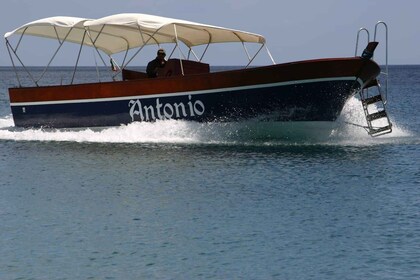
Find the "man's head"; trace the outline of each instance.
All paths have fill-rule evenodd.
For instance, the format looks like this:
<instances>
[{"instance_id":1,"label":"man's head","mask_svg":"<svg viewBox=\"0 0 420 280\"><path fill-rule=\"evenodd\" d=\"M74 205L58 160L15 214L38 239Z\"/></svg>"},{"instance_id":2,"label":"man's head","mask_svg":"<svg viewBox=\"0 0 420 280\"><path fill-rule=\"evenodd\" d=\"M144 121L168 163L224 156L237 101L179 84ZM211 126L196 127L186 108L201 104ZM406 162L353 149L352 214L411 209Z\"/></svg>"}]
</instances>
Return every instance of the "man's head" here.
<instances>
[{"instance_id":1,"label":"man's head","mask_svg":"<svg viewBox=\"0 0 420 280\"><path fill-rule=\"evenodd\" d=\"M164 59L166 55L165 51L164 49L160 49L157 51L157 55L160 59Z\"/></svg>"}]
</instances>

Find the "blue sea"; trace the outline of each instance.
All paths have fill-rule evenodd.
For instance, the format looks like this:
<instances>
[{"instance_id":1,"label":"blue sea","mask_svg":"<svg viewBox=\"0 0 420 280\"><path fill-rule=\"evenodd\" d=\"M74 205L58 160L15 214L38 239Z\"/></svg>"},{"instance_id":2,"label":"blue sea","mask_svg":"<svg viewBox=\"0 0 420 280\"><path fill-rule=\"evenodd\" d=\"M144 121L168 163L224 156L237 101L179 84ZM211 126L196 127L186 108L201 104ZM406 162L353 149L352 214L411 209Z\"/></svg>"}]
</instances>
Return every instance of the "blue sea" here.
<instances>
[{"instance_id":1,"label":"blue sea","mask_svg":"<svg viewBox=\"0 0 420 280\"><path fill-rule=\"evenodd\" d=\"M49 130L15 128L10 110L7 89L18 84L12 68L0 67L0 279L301 279L420 279L420 66L390 66L387 111L394 126L391 134L372 139L362 128L347 123L364 123L361 103L355 97L349 100L338 121L340 126L324 140L294 137L283 139L257 137L244 133L240 123L233 125L201 124L178 121L163 121L152 123L134 123L125 126L100 129ZM71 68L55 68L47 83L62 83L71 73ZM96 70L87 67L77 78L83 81L96 80ZM39 76L43 69L33 69ZM20 82L28 83L28 76Z\"/></svg>"}]
</instances>

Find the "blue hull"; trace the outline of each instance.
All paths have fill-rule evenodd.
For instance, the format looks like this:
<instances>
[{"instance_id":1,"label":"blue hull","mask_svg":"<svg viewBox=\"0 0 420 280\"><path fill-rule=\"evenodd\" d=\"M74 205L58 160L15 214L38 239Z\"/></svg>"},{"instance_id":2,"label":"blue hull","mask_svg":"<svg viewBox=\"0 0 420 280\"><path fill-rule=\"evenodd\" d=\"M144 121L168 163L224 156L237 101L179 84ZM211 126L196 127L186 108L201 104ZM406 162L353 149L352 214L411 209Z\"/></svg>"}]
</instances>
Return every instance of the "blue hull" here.
<instances>
[{"instance_id":1,"label":"blue hull","mask_svg":"<svg viewBox=\"0 0 420 280\"><path fill-rule=\"evenodd\" d=\"M181 119L200 122L218 122L237 121L256 118L262 121L335 121L339 115L346 101L361 85L352 78L336 79L331 80L281 83L276 84L214 90L193 91L164 94L145 95L98 99L59 101L32 102L12 104L12 111L16 127L85 127L116 126L136 121L154 121L160 119Z\"/></svg>"}]
</instances>

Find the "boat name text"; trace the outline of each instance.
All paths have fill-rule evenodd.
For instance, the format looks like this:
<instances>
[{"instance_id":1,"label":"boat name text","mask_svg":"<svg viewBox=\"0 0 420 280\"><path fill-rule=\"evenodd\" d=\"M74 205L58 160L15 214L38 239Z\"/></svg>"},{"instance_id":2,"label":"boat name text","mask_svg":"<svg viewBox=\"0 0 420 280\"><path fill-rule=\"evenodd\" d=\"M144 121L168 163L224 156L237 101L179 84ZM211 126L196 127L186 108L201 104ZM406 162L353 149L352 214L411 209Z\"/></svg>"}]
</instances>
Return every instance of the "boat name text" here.
<instances>
[{"instance_id":1,"label":"boat name text","mask_svg":"<svg viewBox=\"0 0 420 280\"><path fill-rule=\"evenodd\" d=\"M200 100L192 100L191 95L188 95L188 101L185 105L184 102L174 103L161 103L158 97L155 105L145 105L144 107L139 99L135 100L130 100L128 104L130 108L129 113L133 121L139 120L142 121L152 121L158 119L162 120L166 119L181 118L199 116L203 115L205 111L204 103Z\"/></svg>"}]
</instances>

